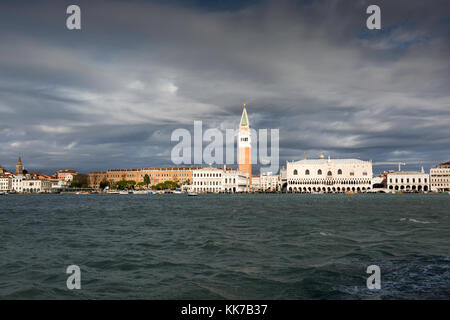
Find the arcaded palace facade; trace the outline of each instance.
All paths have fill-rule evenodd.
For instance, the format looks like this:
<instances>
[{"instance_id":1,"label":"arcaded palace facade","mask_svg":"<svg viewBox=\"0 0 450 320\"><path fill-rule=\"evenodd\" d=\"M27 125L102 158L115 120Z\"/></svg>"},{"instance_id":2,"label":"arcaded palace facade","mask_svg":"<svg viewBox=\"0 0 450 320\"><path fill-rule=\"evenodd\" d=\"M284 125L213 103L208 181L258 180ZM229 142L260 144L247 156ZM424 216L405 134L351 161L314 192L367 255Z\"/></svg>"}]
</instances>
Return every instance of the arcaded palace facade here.
<instances>
[{"instance_id":1,"label":"arcaded palace facade","mask_svg":"<svg viewBox=\"0 0 450 320\"><path fill-rule=\"evenodd\" d=\"M325 159L322 155L319 159L306 159L298 161L287 162L287 191L295 193L328 192L346 192L350 191L361 192L371 190L372 186L372 161L364 161L357 159Z\"/></svg>"},{"instance_id":2,"label":"arcaded palace facade","mask_svg":"<svg viewBox=\"0 0 450 320\"><path fill-rule=\"evenodd\" d=\"M429 174L425 173L422 167L422 171L401 171L389 173L387 176L387 188L392 191L401 191L405 192L416 191L420 192L423 191L429 191L430 180L429 179Z\"/></svg>"}]
</instances>

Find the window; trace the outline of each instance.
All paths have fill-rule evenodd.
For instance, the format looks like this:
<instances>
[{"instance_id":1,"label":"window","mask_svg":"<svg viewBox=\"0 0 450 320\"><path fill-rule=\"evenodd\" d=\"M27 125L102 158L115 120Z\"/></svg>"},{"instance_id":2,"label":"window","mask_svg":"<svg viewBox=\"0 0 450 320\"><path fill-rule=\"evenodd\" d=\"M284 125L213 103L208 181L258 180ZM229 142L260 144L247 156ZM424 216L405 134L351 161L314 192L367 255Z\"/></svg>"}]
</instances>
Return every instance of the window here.
<instances>
[{"instance_id":1,"label":"window","mask_svg":"<svg viewBox=\"0 0 450 320\"><path fill-rule=\"evenodd\" d=\"M310 173L311 172L307 169L305 172L305 175L309 175Z\"/></svg>"},{"instance_id":2,"label":"window","mask_svg":"<svg viewBox=\"0 0 450 320\"><path fill-rule=\"evenodd\" d=\"M363 176L367 176L367 172L363 172Z\"/></svg>"},{"instance_id":3,"label":"window","mask_svg":"<svg viewBox=\"0 0 450 320\"><path fill-rule=\"evenodd\" d=\"M354 176L354 172L350 172L350 176Z\"/></svg>"},{"instance_id":4,"label":"window","mask_svg":"<svg viewBox=\"0 0 450 320\"><path fill-rule=\"evenodd\" d=\"M330 176L332 175L332 172L330 171L328 171L327 175Z\"/></svg>"},{"instance_id":5,"label":"window","mask_svg":"<svg viewBox=\"0 0 450 320\"><path fill-rule=\"evenodd\" d=\"M342 170L340 168L338 171L338 175L342 175Z\"/></svg>"},{"instance_id":6,"label":"window","mask_svg":"<svg viewBox=\"0 0 450 320\"><path fill-rule=\"evenodd\" d=\"M317 173L318 175L322 175L322 171L320 168Z\"/></svg>"},{"instance_id":7,"label":"window","mask_svg":"<svg viewBox=\"0 0 450 320\"><path fill-rule=\"evenodd\" d=\"M298 171L296 169L293 171L293 175L298 175Z\"/></svg>"}]
</instances>

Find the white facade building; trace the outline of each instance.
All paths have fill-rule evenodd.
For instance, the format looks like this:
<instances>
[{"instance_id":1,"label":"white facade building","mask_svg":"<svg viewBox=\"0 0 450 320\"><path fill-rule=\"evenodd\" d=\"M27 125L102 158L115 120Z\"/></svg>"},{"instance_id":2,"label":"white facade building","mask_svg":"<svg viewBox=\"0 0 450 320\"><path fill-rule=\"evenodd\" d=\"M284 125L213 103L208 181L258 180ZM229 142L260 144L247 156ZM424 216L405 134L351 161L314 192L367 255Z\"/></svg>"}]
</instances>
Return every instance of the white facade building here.
<instances>
[{"instance_id":1,"label":"white facade building","mask_svg":"<svg viewBox=\"0 0 450 320\"><path fill-rule=\"evenodd\" d=\"M300 192L304 193L319 192L345 192L349 191L362 192L371 190L372 186L372 161L364 161L357 159L323 159L322 155L320 159L308 159L291 162L287 162L287 192Z\"/></svg>"},{"instance_id":2,"label":"white facade building","mask_svg":"<svg viewBox=\"0 0 450 320\"><path fill-rule=\"evenodd\" d=\"M446 162L440 164L435 167L437 168L431 168L430 171L430 175L431 191L438 192L446 191L450 191L450 162Z\"/></svg>"},{"instance_id":3,"label":"white facade building","mask_svg":"<svg viewBox=\"0 0 450 320\"><path fill-rule=\"evenodd\" d=\"M10 177L6 176L0 176L0 191L10 191L12 187L11 182L11 181Z\"/></svg>"},{"instance_id":4,"label":"white facade building","mask_svg":"<svg viewBox=\"0 0 450 320\"><path fill-rule=\"evenodd\" d=\"M52 182L45 180L34 179L32 180L22 180L22 192L29 193L35 193L50 192L52 187Z\"/></svg>"},{"instance_id":5,"label":"white facade building","mask_svg":"<svg viewBox=\"0 0 450 320\"><path fill-rule=\"evenodd\" d=\"M29 175L13 175L10 180L11 185L10 190L20 193L29 193L50 192L52 188L53 182L46 180L42 180L35 178L33 178Z\"/></svg>"},{"instance_id":6,"label":"white facade building","mask_svg":"<svg viewBox=\"0 0 450 320\"><path fill-rule=\"evenodd\" d=\"M414 192L429 191L429 187L430 181L429 174L425 173L422 168L422 172L410 171L402 171L390 173L387 176L387 186L388 190L393 192L397 191L410 192Z\"/></svg>"},{"instance_id":7,"label":"white facade building","mask_svg":"<svg viewBox=\"0 0 450 320\"><path fill-rule=\"evenodd\" d=\"M210 168L205 168L194 170L192 174L192 184L190 187L191 191L201 193L239 192L243 192L247 191L248 181L248 176L243 174L238 171L224 168L218 168L208 167Z\"/></svg>"},{"instance_id":8,"label":"white facade building","mask_svg":"<svg viewBox=\"0 0 450 320\"><path fill-rule=\"evenodd\" d=\"M17 175L12 176L11 181L11 190L15 191L16 192L23 192L23 181L27 178L23 175L21 174Z\"/></svg>"},{"instance_id":9,"label":"white facade building","mask_svg":"<svg viewBox=\"0 0 450 320\"><path fill-rule=\"evenodd\" d=\"M258 175L253 175L252 178L251 186L250 187L251 191L256 192L260 191L260 176Z\"/></svg>"},{"instance_id":10,"label":"white facade building","mask_svg":"<svg viewBox=\"0 0 450 320\"><path fill-rule=\"evenodd\" d=\"M279 175L275 175L270 172L266 172L268 173L261 173L260 178L260 190L264 192L270 192L279 191L280 179Z\"/></svg>"},{"instance_id":11,"label":"white facade building","mask_svg":"<svg viewBox=\"0 0 450 320\"><path fill-rule=\"evenodd\" d=\"M249 178L247 174L244 174L239 171L233 170L224 170L222 184L223 187L222 192L232 193L237 192L248 192L249 186Z\"/></svg>"}]
</instances>

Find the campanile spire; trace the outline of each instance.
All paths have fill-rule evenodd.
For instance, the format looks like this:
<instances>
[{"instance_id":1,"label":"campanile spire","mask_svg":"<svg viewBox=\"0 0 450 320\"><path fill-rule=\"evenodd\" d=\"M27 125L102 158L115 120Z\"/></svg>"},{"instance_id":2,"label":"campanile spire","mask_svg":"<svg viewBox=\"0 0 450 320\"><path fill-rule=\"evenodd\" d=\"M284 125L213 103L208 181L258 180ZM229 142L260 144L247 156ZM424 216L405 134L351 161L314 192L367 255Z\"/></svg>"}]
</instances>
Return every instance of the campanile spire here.
<instances>
[{"instance_id":1,"label":"campanile spire","mask_svg":"<svg viewBox=\"0 0 450 320\"><path fill-rule=\"evenodd\" d=\"M21 158L19 155L16 167L16 173L17 175L22 174L23 174L23 167Z\"/></svg>"},{"instance_id":2,"label":"campanile spire","mask_svg":"<svg viewBox=\"0 0 450 320\"><path fill-rule=\"evenodd\" d=\"M246 104L244 102L243 106L243 110L241 118L239 131L238 168L239 171L249 176L249 183L251 184L252 175L251 152L251 135L249 122L246 108Z\"/></svg>"}]
</instances>

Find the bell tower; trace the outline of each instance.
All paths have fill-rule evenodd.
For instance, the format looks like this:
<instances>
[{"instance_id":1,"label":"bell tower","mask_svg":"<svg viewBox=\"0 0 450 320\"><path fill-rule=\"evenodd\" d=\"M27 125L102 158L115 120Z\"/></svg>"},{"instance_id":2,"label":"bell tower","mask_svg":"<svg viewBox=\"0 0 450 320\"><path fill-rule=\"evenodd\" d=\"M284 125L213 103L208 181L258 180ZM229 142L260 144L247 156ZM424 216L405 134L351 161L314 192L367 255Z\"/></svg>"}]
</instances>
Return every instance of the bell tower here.
<instances>
[{"instance_id":1,"label":"bell tower","mask_svg":"<svg viewBox=\"0 0 450 320\"><path fill-rule=\"evenodd\" d=\"M21 159L21 158L19 155L16 167L16 175L20 175L23 174L23 167Z\"/></svg>"},{"instance_id":2,"label":"bell tower","mask_svg":"<svg viewBox=\"0 0 450 320\"><path fill-rule=\"evenodd\" d=\"M241 173L248 174L249 178L249 184L251 184L252 174L251 149L251 136L250 127L247 114L246 108L246 104L244 102L243 106L243 110L241 118L238 139L239 137L238 150L238 169Z\"/></svg>"}]
</instances>

